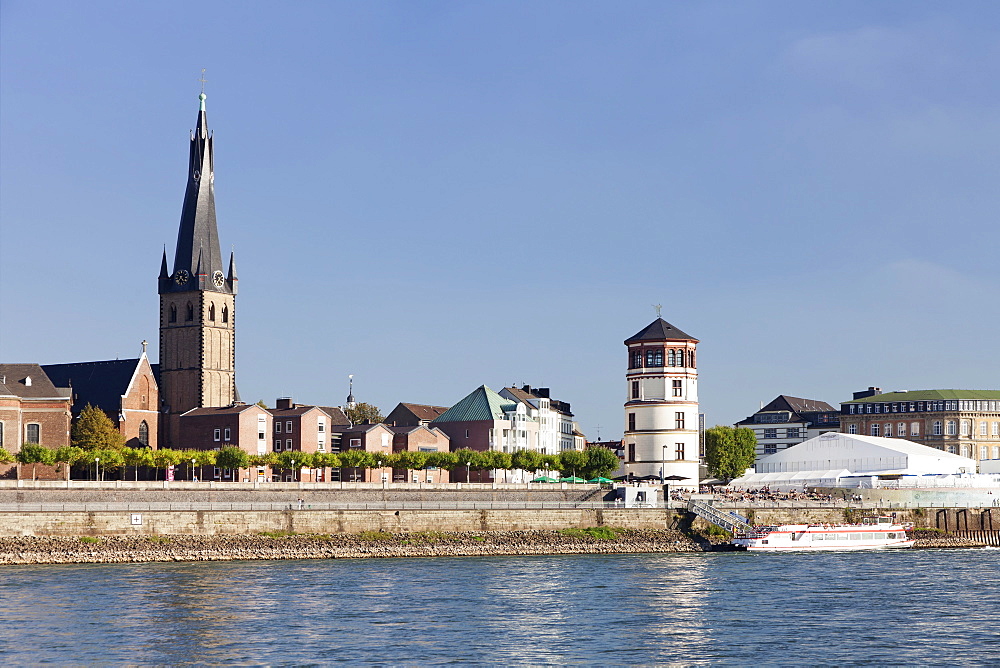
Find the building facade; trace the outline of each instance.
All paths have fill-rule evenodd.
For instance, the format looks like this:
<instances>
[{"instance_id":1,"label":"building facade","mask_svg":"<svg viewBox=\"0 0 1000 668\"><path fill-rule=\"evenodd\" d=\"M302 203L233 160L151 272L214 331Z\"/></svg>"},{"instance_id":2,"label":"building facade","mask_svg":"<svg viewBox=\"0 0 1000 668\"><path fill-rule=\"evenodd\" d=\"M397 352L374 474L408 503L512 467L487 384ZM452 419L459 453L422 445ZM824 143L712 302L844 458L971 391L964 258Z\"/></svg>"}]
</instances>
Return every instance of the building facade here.
<instances>
[{"instance_id":1,"label":"building facade","mask_svg":"<svg viewBox=\"0 0 1000 668\"><path fill-rule=\"evenodd\" d=\"M696 351L698 340L673 326L660 317L625 342L627 356L624 448L625 452L624 473L636 477L649 476L675 480L680 487L690 486L697 487L699 480L699 414Z\"/></svg>"},{"instance_id":2,"label":"building facade","mask_svg":"<svg viewBox=\"0 0 1000 668\"><path fill-rule=\"evenodd\" d=\"M46 374L41 366L36 364L0 364L0 447L11 453L20 452L22 444L37 444L53 449L70 446L71 410L71 393L69 387L56 387Z\"/></svg>"},{"instance_id":3,"label":"building facade","mask_svg":"<svg viewBox=\"0 0 1000 668\"><path fill-rule=\"evenodd\" d=\"M219 450L225 447L236 447L251 455L263 455L267 453L269 435L272 427L272 417L269 411L255 404L237 403L223 407L204 407L191 409L179 417L177 438L180 448L198 450ZM248 470L234 471L217 467L194 467L194 474L203 480L263 482L269 479L270 473L265 466ZM177 475L185 475L186 470L182 466L177 469Z\"/></svg>"},{"instance_id":4,"label":"building facade","mask_svg":"<svg viewBox=\"0 0 1000 668\"><path fill-rule=\"evenodd\" d=\"M235 381L235 301L237 282L234 256L230 256L228 268L223 264L217 228L214 195L214 162L213 139L209 132L205 108L205 96L202 92L196 129L190 139L188 178L172 269L168 270L166 250L163 255L158 282L160 301L159 382L162 415L160 435L166 447L179 447L179 416L194 408L230 406L238 399Z\"/></svg>"},{"instance_id":5,"label":"building facade","mask_svg":"<svg viewBox=\"0 0 1000 668\"><path fill-rule=\"evenodd\" d=\"M737 423L736 427L746 427L754 430L757 440L756 459L771 455L826 432L839 430L839 413L838 409L823 401L780 395L756 413Z\"/></svg>"},{"instance_id":6,"label":"building facade","mask_svg":"<svg viewBox=\"0 0 1000 668\"><path fill-rule=\"evenodd\" d=\"M530 417L537 421L537 444L534 449L543 454L556 455L563 451L584 449L586 439L578 431L569 403L550 398L550 388L532 388L529 384L521 387L505 387L499 393L501 397L523 404Z\"/></svg>"},{"instance_id":7,"label":"building facade","mask_svg":"<svg viewBox=\"0 0 1000 668\"><path fill-rule=\"evenodd\" d=\"M892 438L902 438L977 461L1000 459L1000 390L917 390L882 393L880 388L870 387L867 391L856 392L852 400L841 404L840 431L844 433Z\"/></svg>"}]
</instances>

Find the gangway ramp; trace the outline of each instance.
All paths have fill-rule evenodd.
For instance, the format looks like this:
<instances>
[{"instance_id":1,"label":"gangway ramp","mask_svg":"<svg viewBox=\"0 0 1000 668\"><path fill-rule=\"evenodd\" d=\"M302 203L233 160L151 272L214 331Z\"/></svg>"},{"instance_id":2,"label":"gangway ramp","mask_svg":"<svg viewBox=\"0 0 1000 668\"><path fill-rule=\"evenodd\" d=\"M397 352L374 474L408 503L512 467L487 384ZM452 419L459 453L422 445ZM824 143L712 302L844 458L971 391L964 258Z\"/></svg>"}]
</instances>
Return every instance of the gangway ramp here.
<instances>
[{"instance_id":1,"label":"gangway ramp","mask_svg":"<svg viewBox=\"0 0 1000 668\"><path fill-rule=\"evenodd\" d=\"M712 524L720 527L730 532L735 532L741 530L750 530L751 526L746 518L731 511L725 511L716 508L705 502L696 500L690 500L687 507L689 511Z\"/></svg>"}]
</instances>

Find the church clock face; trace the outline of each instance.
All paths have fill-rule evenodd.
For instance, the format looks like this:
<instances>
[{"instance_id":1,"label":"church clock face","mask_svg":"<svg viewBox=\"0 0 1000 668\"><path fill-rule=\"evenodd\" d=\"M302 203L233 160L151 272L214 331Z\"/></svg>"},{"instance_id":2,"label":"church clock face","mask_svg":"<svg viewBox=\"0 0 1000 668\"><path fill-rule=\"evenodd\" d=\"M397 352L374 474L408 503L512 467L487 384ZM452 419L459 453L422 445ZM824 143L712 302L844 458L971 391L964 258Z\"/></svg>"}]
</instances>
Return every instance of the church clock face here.
<instances>
[{"instance_id":1,"label":"church clock face","mask_svg":"<svg viewBox=\"0 0 1000 668\"><path fill-rule=\"evenodd\" d=\"M217 270L213 275L213 280L214 284L217 288L221 288L224 283L224 276L222 272Z\"/></svg>"},{"instance_id":2,"label":"church clock face","mask_svg":"<svg viewBox=\"0 0 1000 668\"><path fill-rule=\"evenodd\" d=\"M181 270L176 273L174 279L176 284L180 286L186 285L189 279L189 273L185 270Z\"/></svg>"}]
</instances>

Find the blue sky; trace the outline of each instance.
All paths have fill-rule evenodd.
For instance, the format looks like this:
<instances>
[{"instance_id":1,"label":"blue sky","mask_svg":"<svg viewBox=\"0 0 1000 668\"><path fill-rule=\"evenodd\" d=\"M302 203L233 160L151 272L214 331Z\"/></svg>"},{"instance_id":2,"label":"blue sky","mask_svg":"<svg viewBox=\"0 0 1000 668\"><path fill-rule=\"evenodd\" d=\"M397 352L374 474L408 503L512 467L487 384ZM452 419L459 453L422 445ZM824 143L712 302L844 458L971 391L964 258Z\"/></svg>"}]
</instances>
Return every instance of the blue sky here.
<instances>
[{"instance_id":1,"label":"blue sky","mask_svg":"<svg viewBox=\"0 0 1000 668\"><path fill-rule=\"evenodd\" d=\"M172 256L186 177L187 133L195 124L201 67L206 69L209 122L216 136L216 199L223 252L236 247L241 289L237 310L237 378L243 398L340 404L354 373L356 395L389 411L398 401L451 405L479 385L533 384L570 403L587 436L619 437L623 428L625 339L654 319L653 304L662 304L664 318L698 338L702 408L710 425L738 421L780 393L839 403L870 384L893 389L1000 388L1000 269L997 262L1000 192L1000 5L994 2L507 2L59 2L4 0L0 12L0 351L2 361L53 363L136 356L140 340L157 341L156 277L164 243Z\"/></svg>"}]
</instances>

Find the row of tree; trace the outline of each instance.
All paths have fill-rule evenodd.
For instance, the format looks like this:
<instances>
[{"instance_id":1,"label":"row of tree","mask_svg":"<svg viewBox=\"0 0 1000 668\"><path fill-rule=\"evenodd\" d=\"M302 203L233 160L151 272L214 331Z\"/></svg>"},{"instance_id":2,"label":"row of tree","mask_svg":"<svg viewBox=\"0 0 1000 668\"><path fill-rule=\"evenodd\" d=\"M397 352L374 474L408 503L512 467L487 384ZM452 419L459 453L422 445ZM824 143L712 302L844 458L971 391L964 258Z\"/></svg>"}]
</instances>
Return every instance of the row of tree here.
<instances>
[{"instance_id":1,"label":"row of tree","mask_svg":"<svg viewBox=\"0 0 1000 668\"><path fill-rule=\"evenodd\" d=\"M589 479L610 474L618 467L617 455L604 447L595 447L582 451L567 451L557 455L547 455L525 450L509 453L463 449L452 452L415 452L377 453L360 450L350 450L338 453L272 452L254 456L236 447L225 447L217 451L132 448L102 449L85 449L74 446L52 449L36 444L25 444L19 453L12 455L0 448L0 462L16 461L23 464L80 465L107 471L116 471L126 467L135 467L137 476L139 467L159 469L189 465L195 468L210 466L237 470L263 466L288 470L335 468L355 468L359 469L388 468L419 470L427 468L482 470L521 470L532 472L549 470L567 476L577 476Z\"/></svg>"},{"instance_id":2,"label":"row of tree","mask_svg":"<svg viewBox=\"0 0 1000 668\"><path fill-rule=\"evenodd\" d=\"M752 429L745 427L734 427L719 425L705 430L705 463L711 475L727 482L744 474L748 468L753 467L756 456L756 435Z\"/></svg>"}]
</instances>

